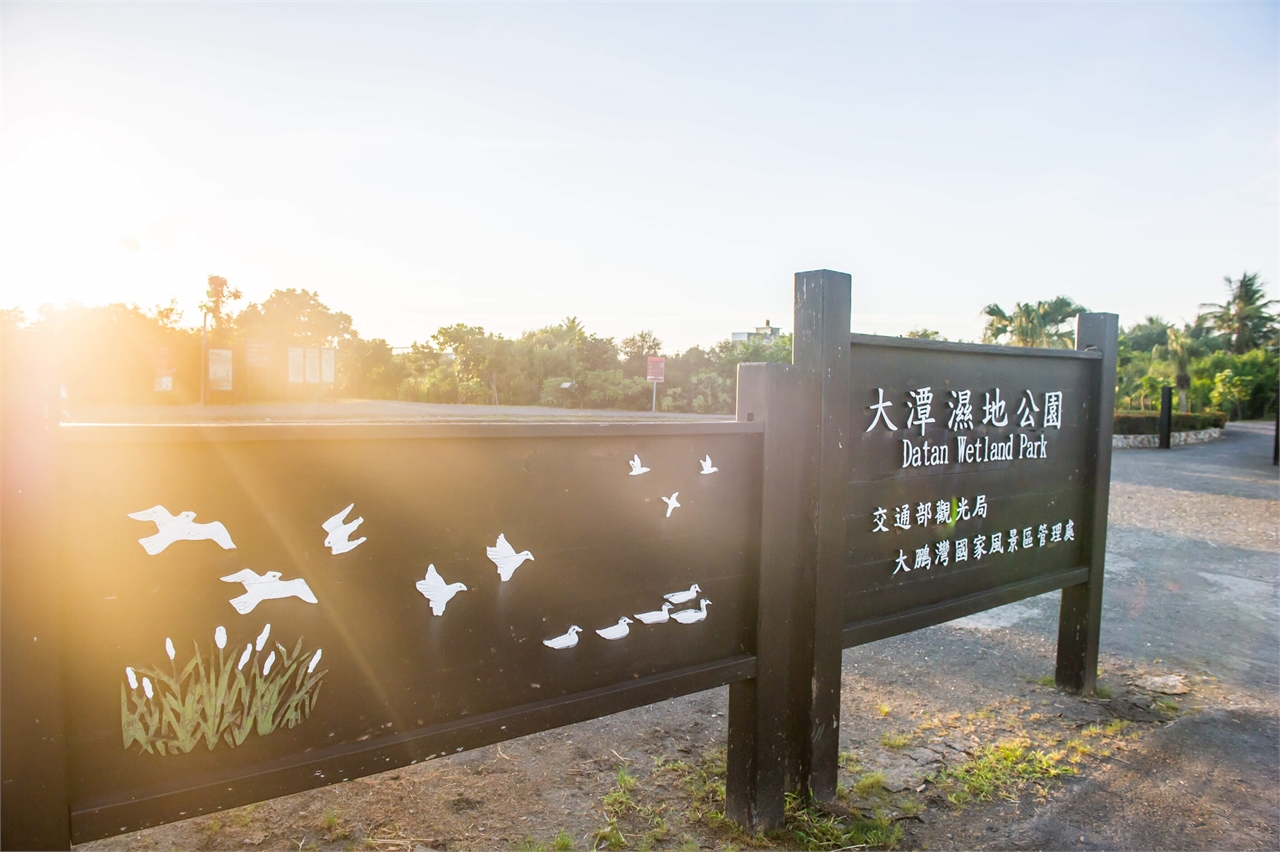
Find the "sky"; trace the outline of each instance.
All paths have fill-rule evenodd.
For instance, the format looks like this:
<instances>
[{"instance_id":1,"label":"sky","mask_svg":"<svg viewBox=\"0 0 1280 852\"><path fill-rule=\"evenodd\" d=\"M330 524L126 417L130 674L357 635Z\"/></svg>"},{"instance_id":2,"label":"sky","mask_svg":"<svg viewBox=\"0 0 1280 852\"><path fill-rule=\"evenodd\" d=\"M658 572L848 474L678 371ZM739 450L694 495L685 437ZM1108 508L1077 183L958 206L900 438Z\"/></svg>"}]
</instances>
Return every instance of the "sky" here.
<instances>
[{"instance_id":1,"label":"sky","mask_svg":"<svg viewBox=\"0 0 1280 852\"><path fill-rule=\"evenodd\" d=\"M984 306L1069 296L1091 309L1116 312L1125 327L1150 314L1191 321L1201 302L1224 300L1223 276L1256 271L1278 297L1279 4L1275 3L667 3L659 4L5 3L0 8L0 305L35 313L44 302L177 304L195 326L208 274L223 275L252 302L289 286L315 290L329 307L350 313L360 334L403 347L457 321L511 336L576 315L592 333L619 338L649 328L674 352L770 321L790 331L793 273L823 267L852 274L855 331L896 335L924 326L953 339L978 339Z\"/></svg>"}]
</instances>

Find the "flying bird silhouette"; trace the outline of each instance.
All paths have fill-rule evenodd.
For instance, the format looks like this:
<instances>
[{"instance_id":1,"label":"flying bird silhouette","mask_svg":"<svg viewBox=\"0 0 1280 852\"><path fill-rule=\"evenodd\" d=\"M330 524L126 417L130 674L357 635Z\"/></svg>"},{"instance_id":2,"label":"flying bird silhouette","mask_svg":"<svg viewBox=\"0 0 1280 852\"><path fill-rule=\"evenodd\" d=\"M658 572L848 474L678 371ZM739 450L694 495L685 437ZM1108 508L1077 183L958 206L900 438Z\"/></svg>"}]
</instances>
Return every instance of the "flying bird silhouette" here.
<instances>
[{"instance_id":1,"label":"flying bird silhouette","mask_svg":"<svg viewBox=\"0 0 1280 852\"><path fill-rule=\"evenodd\" d=\"M295 596L309 603L319 603L304 579L298 578L285 581L281 580L282 574L277 571L269 571L261 576L250 569L246 568L234 574L219 578L224 582L244 584L246 593L229 601L241 615L251 612L259 603L265 600Z\"/></svg>"},{"instance_id":2,"label":"flying bird silhouette","mask_svg":"<svg viewBox=\"0 0 1280 852\"><path fill-rule=\"evenodd\" d=\"M578 642L577 634L581 632L581 628L576 625L572 625L566 633L551 639L543 640L543 644L554 649L566 649L574 647Z\"/></svg>"},{"instance_id":3,"label":"flying bird silhouette","mask_svg":"<svg viewBox=\"0 0 1280 852\"><path fill-rule=\"evenodd\" d=\"M235 545L224 525L220 522L202 523L194 523L196 512L184 511L175 516L170 513L160 504L149 509L127 514L131 519L154 522L158 530L156 534L138 540L149 555L155 555L161 552L174 542L182 540L212 540L224 549L234 549Z\"/></svg>"},{"instance_id":4,"label":"flying bird silhouette","mask_svg":"<svg viewBox=\"0 0 1280 852\"><path fill-rule=\"evenodd\" d=\"M433 614L439 616L444 613L447 603L460 591L468 590L464 583L458 582L447 585L431 563L428 568L424 580L420 580L415 583L416 588L428 599Z\"/></svg>"},{"instance_id":5,"label":"flying bird silhouette","mask_svg":"<svg viewBox=\"0 0 1280 852\"><path fill-rule=\"evenodd\" d=\"M669 613L673 605L669 602L664 602L662 606L659 610L636 614L636 619L646 624L666 623L669 619Z\"/></svg>"},{"instance_id":6,"label":"flying bird silhouette","mask_svg":"<svg viewBox=\"0 0 1280 852\"><path fill-rule=\"evenodd\" d=\"M671 497L664 497L660 498L667 504L666 518L670 517L675 508L681 507L676 498L678 497L678 491L672 494Z\"/></svg>"},{"instance_id":7,"label":"flying bird silhouette","mask_svg":"<svg viewBox=\"0 0 1280 852\"><path fill-rule=\"evenodd\" d=\"M367 537L362 537L354 541L350 541L349 537L364 520L361 516L349 523L344 522L345 516L355 507L353 503L339 513L326 520L321 526L328 534L324 542L324 546L330 548L333 555L337 555L352 550L365 541Z\"/></svg>"},{"instance_id":8,"label":"flying bird silhouette","mask_svg":"<svg viewBox=\"0 0 1280 852\"><path fill-rule=\"evenodd\" d=\"M628 475L634 476L643 474L651 470L647 467L642 466L642 464L638 454L635 454L629 462L631 469L630 473Z\"/></svg>"},{"instance_id":9,"label":"flying bird silhouette","mask_svg":"<svg viewBox=\"0 0 1280 852\"><path fill-rule=\"evenodd\" d=\"M705 620L707 613L706 608L712 603L708 600L704 598L700 601L701 609L691 609L672 612L671 617L680 623L687 624L698 622Z\"/></svg>"},{"instance_id":10,"label":"flying bird silhouette","mask_svg":"<svg viewBox=\"0 0 1280 852\"><path fill-rule=\"evenodd\" d=\"M673 604L680 604L694 599L702 591L697 583L693 583L689 590L671 593L663 596L665 600L669 601Z\"/></svg>"},{"instance_id":11,"label":"flying bird silhouette","mask_svg":"<svg viewBox=\"0 0 1280 852\"><path fill-rule=\"evenodd\" d=\"M502 582L508 581L517 569L525 560L536 561L530 551L526 550L519 553L515 552L513 547L507 542L504 534L500 534L494 547L486 547L488 557L496 566Z\"/></svg>"},{"instance_id":12,"label":"flying bird silhouette","mask_svg":"<svg viewBox=\"0 0 1280 852\"><path fill-rule=\"evenodd\" d=\"M700 474L705 475L711 474L718 471L718 467L713 467L709 453L700 463L702 467Z\"/></svg>"}]
</instances>

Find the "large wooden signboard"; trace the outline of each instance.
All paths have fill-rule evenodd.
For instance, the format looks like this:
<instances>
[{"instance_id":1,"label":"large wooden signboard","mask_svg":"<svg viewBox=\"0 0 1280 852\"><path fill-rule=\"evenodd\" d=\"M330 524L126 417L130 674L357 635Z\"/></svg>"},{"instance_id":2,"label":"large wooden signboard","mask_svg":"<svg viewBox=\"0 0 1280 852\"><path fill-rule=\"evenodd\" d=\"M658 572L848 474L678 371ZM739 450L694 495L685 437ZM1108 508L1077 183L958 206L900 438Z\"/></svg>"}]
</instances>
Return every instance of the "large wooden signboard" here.
<instances>
[{"instance_id":1,"label":"large wooden signboard","mask_svg":"<svg viewBox=\"0 0 1280 852\"><path fill-rule=\"evenodd\" d=\"M4 339L0 690L0 848L53 848L340 781L720 685L730 684L726 813L751 829L781 826L787 791L832 801L836 793L842 649L1062 588L1056 684L1091 692L1096 678L1108 493L1117 317L1082 314L1076 351L1049 351L850 335L851 283L848 274L820 270L796 275L794 364L740 364L736 421L396 425L58 426L57 377L46 335ZM290 349L289 379L322 380L332 372L317 350Z\"/></svg>"}]
</instances>

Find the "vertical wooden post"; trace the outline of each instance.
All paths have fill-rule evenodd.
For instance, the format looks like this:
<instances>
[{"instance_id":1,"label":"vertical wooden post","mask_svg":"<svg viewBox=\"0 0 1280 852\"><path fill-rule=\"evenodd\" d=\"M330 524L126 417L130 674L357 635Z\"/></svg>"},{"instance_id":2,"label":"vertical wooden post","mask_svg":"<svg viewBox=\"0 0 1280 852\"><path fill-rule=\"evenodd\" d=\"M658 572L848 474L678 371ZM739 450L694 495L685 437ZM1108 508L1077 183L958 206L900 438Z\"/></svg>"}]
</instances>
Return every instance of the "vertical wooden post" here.
<instances>
[{"instance_id":1,"label":"vertical wooden post","mask_svg":"<svg viewBox=\"0 0 1280 852\"><path fill-rule=\"evenodd\" d=\"M784 793L797 790L802 782L800 769L808 734L806 707L812 656L809 634L812 616L813 495L815 491L811 476L817 457L816 436L795 413L813 393L806 376L791 364L739 364L737 419L765 422L761 506L761 533L756 635L757 672L755 679L730 685L730 696L726 808L728 816L752 831L780 828L784 821Z\"/></svg>"},{"instance_id":2,"label":"vertical wooden post","mask_svg":"<svg viewBox=\"0 0 1280 852\"><path fill-rule=\"evenodd\" d=\"M1168 386L1161 386L1161 407L1159 416L1158 429L1159 434L1158 438L1159 448L1164 449L1170 448L1171 444L1172 393L1172 388Z\"/></svg>"},{"instance_id":3,"label":"vertical wooden post","mask_svg":"<svg viewBox=\"0 0 1280 852\"><path fill-rule=\"evenodd\" d=\"M1082 551L1088 560L1089 578L1085 583L1062 589L1055 682L1060 689L1087 694L1095 692L1096 684L1109 496L1117 357L1118 315L1109 313L1085 313L1078 316L1076 349L1100 351L1102 355L1096 389L1096 401L1090 400L1089 422L1095 429L1096 440L1092 450L1092 496L1089 521L1081 541Z\"/></svg>"},{"instance_id":4,"label":"vertical wooden post","mask_svg":"<svg viewBox=\"0 0 1280 852\"><path fill-rule=\"evenodd\" d=\"M849 448L851 361L851 275L828 269L795 274L793 364L813 382L813 392L806 399L807 405L797 413L809 430L816 431L819 450L811 476L817 488L812 522L816 539L812 632L805 638L813 657L810 691L808 749L803 759L804 783L815 800L834 803L837 788L843 619L841 581L846 560L846 494L850 477Z\"/></svg>"},{"instance_id":5,"label":"vertical wooden post","mask_svg":"<svg viewBox=\"0 0 1280 852\"><path fill-rule=\"evenodd\" d=\"M58 534L68 532L60 520L57 499L57 459L60 404L58 373L52 335L31 331L11 331L0 335L3 412L0 426L0 692L0 849L69 849L71 840L63 729L63 698L59 648L59 605Z\"/></svg>"}]
</instances>

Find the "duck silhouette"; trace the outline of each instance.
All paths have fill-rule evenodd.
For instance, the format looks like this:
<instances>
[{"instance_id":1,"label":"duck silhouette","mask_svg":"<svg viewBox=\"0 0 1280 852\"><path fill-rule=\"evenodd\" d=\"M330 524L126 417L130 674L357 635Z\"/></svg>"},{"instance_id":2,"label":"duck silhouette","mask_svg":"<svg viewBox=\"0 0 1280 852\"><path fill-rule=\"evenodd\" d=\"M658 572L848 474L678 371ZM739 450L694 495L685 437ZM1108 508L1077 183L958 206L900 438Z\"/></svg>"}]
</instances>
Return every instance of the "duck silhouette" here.
<instances>
[{"instance_id":1,"label":"duck silhouette","mask_svg":"<svg viewBox=\"0 0 1280 852\"><path fill-rule=\"evenodd\" d=\"M631 469L630 473L627 475L634 476L643 474L651 470L647 467L642 466L640 458L636 453L629 462Z\"/></svg>"},{"instance_id":2,"label":"duck silhouette","mask_svg":"<svg viewBox=\"0 0 1280 852\"><path fill-rule=\"evenodd\" d=\"M629 618L624 616L619 619L617 624L606 628L596 630L595 632L604 639L611 640L616 640L625 637L629 632L629 626L633 621Z\"/></svg>"},{"instance_id":3,"label":"duck silhouette","mask_svg":"<svg viewBox=\"0 0 1280 852\"><path fill-rule=\"evenodd\" d=\"M502 582L508 581L517 569L525 560L536 561L530 551L526 550L519 553L515 552L513 547L507 542L504 534L499 534L495 546L486 548L488 557L496 566Z\"/></svg>"},{"instance_id":4,"label":"duck silhouette","mask_svg":"<svg viewBox=\"0 0 1280 852\"><path fill-rule=\"evenodd\" d=\"M659 610L636 614L635 617L643 623L648 624L664 623L669 620L669 614L673 605L669 602L665 602Z\"/></svg>"},{"instance_id":5,"label":"duck silhouette","mask_svg":"<svg viewBox=\"0 0 1280 852\"><path fill-rule=\"evenodd\" d=\"M348 537L364 520L361 516L349 523L344 523L345 516L354 508L354 502L339 513L326 520L322 526L328 533L323 546L330 548L333 556L350 551L365 541L365 536L351 542Z\"/></svg>"},{"instance_id":6,"label":"duck silhouette","mask_svg":"<svg viewBox=\"0 0 1280 852\"><path fill-rule=\"evenodd\" d=\"M712 603L708 600L704 598L700 601L700 609L691 609L672 612L670 617L683 624L689 624L705 620L707 613L706 608Z\"/></svg>"},{"instance_id":7,"label":"duck silhouette","mask_svg":"<svg viewBox=\"0 0 1280 852\"><path fill-rule=\"evenodd\" d=\"M161 504L148 509L128 514L131 519L155 522L158 533L138 540L149 555L156 555L164 550L173 542L185 540L212 540L224 549L232 549L236 547L224 525L220 522L202 523L194 523L196 512L184 511L175 516L169 512Z\"/></svg>"},{"instance_id":8,"label":"duck silhouette","mask_svg":"<svg viewBox=\"0 0 1280 852\"><path fill-rule=\"evenodd\" d=\"M664 497L660 498L667 504L666 518L670 517L675 508L681 507L676 498L678 497L678 491L672 494L671 497Z\"/></svg>"},{"instance_id":9,"label":"duck silhouette","mask_svg":"<svg viewBox=\"0 0 1280 852\"><path fill-rule=\"evenodd\" d=\"M709 453L704 459L699 461L703 469L700 472L701 475L705 475L712 474L718 471L718 467L713 467Z\"/></svg>"},{"instance_id":10,"label":"duck silhouette","mask_svg":"<svg viewBox=\"0 0 1280 852\"><path fill-rule=\"evenodd\" d=\"M444 613L447 603L460 591L468 590L466 585L460 582L447 584L435 569L433 564L429 564L425 578L416 582L415 586L430 603L431 609L434 615L439 616Z\"/></svg>"},{"instance_id":11,"label":"duck silhouette","mask_svg":"<svg viewBox=\"0 0 1280 852\"><path fill-rule=\"evenodd\" d=\"M229 601L241 615L248 613L264 600L294 596L313 604L319 602L304 579L298 578L285 581L281 579L282 575L279 571L269 571L261 576L250 569L246 568L234 574L219 578L224 582L244 584L245 594Z\"/></svg>"},{"instance_id":12,"label":"duck silhouette","mask_svg":"<svg viewBox=\"0 0 1280 852\"><path fill-rule=\"evenodd\" d=\"M581 632L581 627L574 625L569 627L566 633L551 639L543 640L543 644L554 649L567 649L576 646L578 642L578 638L577 634Z\"/></svg>"},{"instance_id":13,"label":"duck silhouette","mask_svg":"<svg viewBox=\"0 0 1280 852\"><path fill-rule=\"evenodd\" d=\"M680 604L694 599L702 591L697 583L693 583L689 590L670 593L663 596L665 600L669 601L673 604Z\"/></svg>"}]
</instances>

